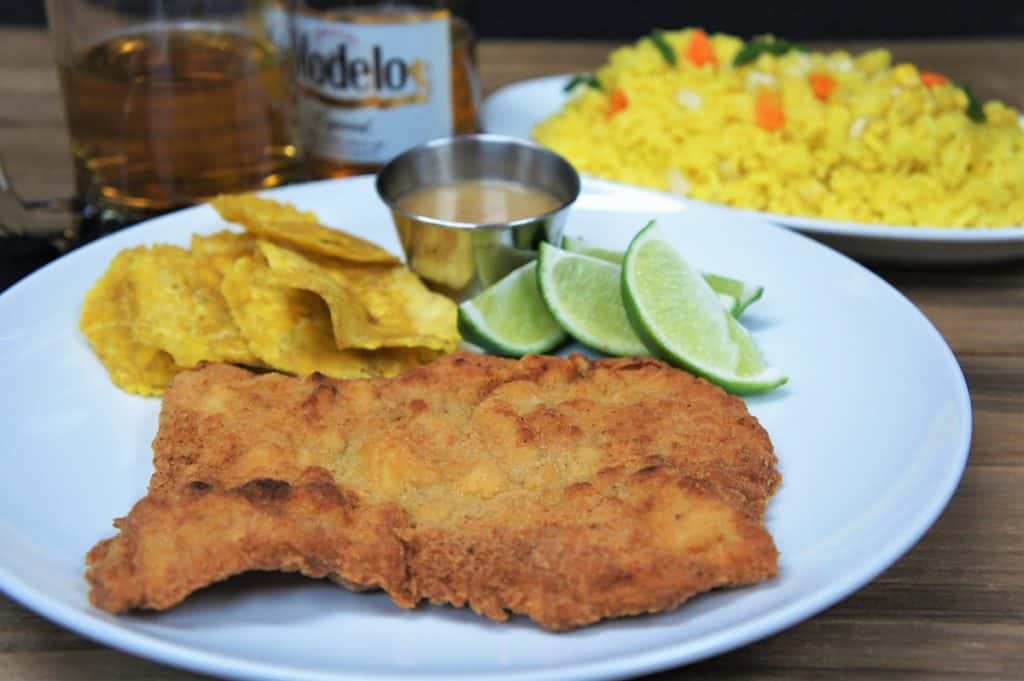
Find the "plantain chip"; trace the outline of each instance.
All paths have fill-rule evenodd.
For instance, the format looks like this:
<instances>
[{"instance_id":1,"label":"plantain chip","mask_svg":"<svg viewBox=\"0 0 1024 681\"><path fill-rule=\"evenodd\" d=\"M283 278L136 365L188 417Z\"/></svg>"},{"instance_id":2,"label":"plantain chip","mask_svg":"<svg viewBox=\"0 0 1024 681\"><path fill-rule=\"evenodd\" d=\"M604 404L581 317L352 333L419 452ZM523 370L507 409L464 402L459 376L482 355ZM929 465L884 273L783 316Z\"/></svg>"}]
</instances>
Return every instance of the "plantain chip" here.
<instances>
[{"instance_id":1,"label":"plantain chip","mask_svg":"<svg viewBox=\"0 0 1024 681\"><path fill-rule=\"evenodd\" d=\"M144 246L122 251L113 259L106 272L94 285L86 295L80 320L80 328L109 374L115 385L128 392L149 396L162 394L175 374L182 369L174 363L170 354L152 345L148 345L137 340L132 331L132 322L138 310L134 289L129 276L133 261L148 250Z\"/></svg>"},{"instance_id":2,"label":"plantain chip","mask_svg":"<svg viewBox=\"0 0 1024 681\"><path fill-rule=\"evenodd\" d=\"M245 364L258 364L257 358L250 351L231 315L220 289L222 275L210 264L215 258L196 256L179 247L161 244L140 251L132 261L128 276L135 292L136 312L132 327L136 339L145 345L165 349L179 366L190 367L202 361L224 361Z\"/></svg>"},{"instance_id":3,"label":"plantain chip","mask_svg":"<svg viewBox=\"0 0 1024 681\"><path fill-rule=\"evenodd\" d=\"M189 251L202 268L212 270L222 277L230 270L235 260L243 256L251 255L255 252L256 238L250 234L224 230L210 235L192 234Z\"/></svg>"},{"instance_id":4,"label":"plantain chip","mask_svg":"<svg viewBox=\"0 0 1024 681\"><path fill-rule=\"evenodd\" d=\"M206 236L194 234L191 239L189 251L196 270L196 276L204 289L219 289L223 277L237 259L243 256L252 255L255 251L256 238L247 233L225 231Z\"/></svg>"},{"instance_id":5,"label":"plantain chip","mask_svg":"<svg viewBox=\"0 0 1024 681\"><path fill-rule=\"evenodd\" d=\"M317 372L340 378L392 376L454 350L460 340L456 323L456 305L447 298L428 290L419 278L384 250L364 240L318 225L314 214L252 196L219 197L214 203L226 219L243 221L248 232L224 231L209 235L193 235L188 250L166 244L122 250L86 297L79 325L116 384L130 393L161 395L176 373L206 360L266 367L301 375Z\"/></svg>"},{"instance_id":6,"label":"plantain chip","mask_svg":"<svg viewBox=\"0 0 1024 681\"><path fill-rule=\"evenodd\" d=\"M222 282L222 290L232 314L248 341L251 350L266 364L280 370L299 375L317 372L337 378L356 378L374 376L394 376L409 368L426 363L439 353L422 348L400 348L373 350L342 350L336 346L329 312L324 300L315 293L291 286L287 278L274 272L262 261L249 257L243 257L236 261Z\"/></svg>"},{"instance_id":7,"label":"plantain chip","mask_svg":"<svg viewBox=\"0 0 1024 681\"><path fill-rule=\"evenodd\" d=\"M403 266L358 266L313 256L306 256L265 241L259 241L257 248L279 280L290 286L315 293L325 301L330 312L336 345L341 349L375 349L385 347L418 347L452 352L461 340L456 326L457 308L451 300L426 288L417 276Z\"/></svg>"},{"instance_id":8,"label":"plantain chip","mask_svg":"<svg viewBox=\"0 0 1024 681\"><path fill-rule=\"evenodd\" d=\"M377 245L341 231L321 225L312 211L301 211L289 204L261 198L254 195L243 194L239 195L221 195L212 200L211 204L226 221L240 224L251 234L313 254L331 257L355 263L396 264L400 261L393 255Z\"/></svg>"}]
</instances>

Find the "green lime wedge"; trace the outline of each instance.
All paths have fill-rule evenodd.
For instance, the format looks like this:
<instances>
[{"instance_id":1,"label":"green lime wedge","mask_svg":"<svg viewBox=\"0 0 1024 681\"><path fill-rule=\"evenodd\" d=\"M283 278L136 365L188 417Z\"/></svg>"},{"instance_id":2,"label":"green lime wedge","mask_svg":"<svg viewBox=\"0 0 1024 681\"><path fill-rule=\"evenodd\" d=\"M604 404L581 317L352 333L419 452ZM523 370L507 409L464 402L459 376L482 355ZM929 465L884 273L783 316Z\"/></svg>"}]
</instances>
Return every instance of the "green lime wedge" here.
<instances>
[{"instance_id":1,"label":"green lime wedge","mask_svg":"<svg viewBox=\"0 0 1024 681\"><path fill-rule=\"evenodd\" d=\"M706 272L703 276L719 295L722 306L734 316L738 316L754 302L761 298L764 290L762 286L754 285L735 279ZM621 264L626 254L589 245L581 238L570 237L566 235L562 240L562 248L568 251L587 255L617 264Z\"/></svg>"},{"instance_id":2,"label":"green lime wedge","mask_svg":"<svg viewBox=\"0 0 1024 681\"><path fill-rule=\"evenodd\" d=\"M736 298L728 294L718 293L718 296L720 304L730 315L734 317L738 315L740 310L740 303Z\"/></svg>"},{"instance_id":3,"label":"green lime wedge","mask_svg":"<svg viewBox=\"0 0 1024 681\"><path fill-rule=\"evenodd\" d=\"M684 367L720 385L731 392L742 394L764 392L785 383L787 379L778 369L768 366L747 330L722 308L716 293L701 274L689 266L683 257L660 234L656 223L652 221L632 241L624 259L621 284L623 301L628 315L634 327L653 352L675 365Z\"/></svg>"},{"instance_id":4,"label":"green lime wedge","mask_svg":"<svg viewBox=\"0 0 1024 681\"><path fill-rule=\"evenodd\" d=\"M735 301L735 306L726 306L734 317L738 316L752 304L762 297L764 290L763 286L750 284L739 280L711 273L704 273L703 276L713 290L717 292L723 302L727 296Z\"/></svg>"},{"instance_id":5,"label":"green lime wedge","mask_svg":"<svg viewBox=\"0 0 1024 681\"><path fill-rule=\"evenodd\" d=\"M623 307L621 295L621 266L596 258L569 252L542 242L538 260L538 281L541 294L551 313L563 329L575 339L606 354L618 356L650 355L649 351L633 329Z\"/></svg>"},{"instance_id":6,"label":"green lime wedge","mask_svg":"<svg viewBox=\"0 0 1024 681\"><path fill-rule=\"evenodd\" d=\"M542 298L537 283L537 261L532 261L515 270L470 300L461 304L458 309L458 329L466 340L496 354L511 356L519 356L549 352L567 340L567 335L552 316Z\"/></svg>"},{"instance_id":7,"label":"green lime wedge","mask_svg":"<svg viewBox=\"0 0 1024 681\"><path fill-rule=\"evenodd\" d=\"M624 253L601 248L587 244L583 239L571 237L563 235L561 246L562 249L567 251L586 255L603 260L620 266L624 257Z\"/></svg>"}]
</instances>

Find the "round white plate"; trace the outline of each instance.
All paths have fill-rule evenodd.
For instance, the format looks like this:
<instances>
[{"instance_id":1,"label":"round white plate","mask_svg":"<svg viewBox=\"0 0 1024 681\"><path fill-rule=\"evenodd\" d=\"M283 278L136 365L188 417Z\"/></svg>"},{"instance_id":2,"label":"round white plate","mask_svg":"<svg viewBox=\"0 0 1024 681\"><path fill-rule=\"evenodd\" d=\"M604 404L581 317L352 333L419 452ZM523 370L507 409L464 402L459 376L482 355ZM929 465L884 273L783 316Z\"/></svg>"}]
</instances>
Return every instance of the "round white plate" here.
<instances>
[{"instance_id":1,"label":"round white plate","mask_svg":"<svg viewBox=\"0 0 1024 681\"><path fill-rule=\"evenodd\" d=\"M201 592L165 613L114 617L89 606L82 558L94 543L113 534L110 520L125 514L147 489L159 401L126 394L113 387L77 326L82 297L121 248L160 241L186 245L192 232L213 232L225 226L208 206L196 207L153 220L82 247L33 274L0 296L0 424L5 469L0 488L0 585L8 595L54 621L95 640L158 661L220 676L250 679L615 679L691 662L755 641L818 613L872 579L915 543L941 512L954 491L966 461L971 429L970 403L962 373L945 340L916 308L881 279L840 254L794 232L713 207L685 205L656 193L589 180L566 225L569 233L608 248L623 248L642 225L656 217L699 268L763 284L766 294L743 318L769 359L788 373L791 382L779 390L746 401L774 440L785 482L768 506L767 524L782 552L779 575L757 586L705 595L670 613L611 621L566 634L549 634L520 617L502 625L448 606L401 610L381 593L351 593L327 582L275 575L240 577ZM292 186L269 193L316 211L323 220L398 251L398 240L369 177Z\"/></svg>"},{"instance_id":2,"label":"round white plate","mask_svg":"<svg viewBox=\"0 0 1024 681\"><path fill-rule=\"evenodd\" d=\"M873 263L916 266L961 266L1005 262L1024 258L1024 226L989 229L973 229L896 226L845 222L743 210L725 206L724 208L753 216L800 231L853 257ZM507 86L490 95L482 105L482 127L487 132L530 138L536 124L559 111L568 96L562 91L570 76L560 75L524 81ZM681 201L693 201L677 197Z\"/></svg>"}]
</instances>

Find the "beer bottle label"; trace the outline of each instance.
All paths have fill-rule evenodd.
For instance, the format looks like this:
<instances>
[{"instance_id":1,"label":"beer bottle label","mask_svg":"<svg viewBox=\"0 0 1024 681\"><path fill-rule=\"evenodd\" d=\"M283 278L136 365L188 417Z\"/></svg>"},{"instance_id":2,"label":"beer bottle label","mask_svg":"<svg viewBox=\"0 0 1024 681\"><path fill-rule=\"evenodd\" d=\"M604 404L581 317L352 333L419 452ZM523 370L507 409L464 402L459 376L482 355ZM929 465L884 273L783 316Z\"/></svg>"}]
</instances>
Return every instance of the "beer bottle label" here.
<instances>
[{"instance_id":1,"label":"beer bottle label","mask_svg":"<svg viewBox=\"0 0 1024 681\"><path fill-rule=\"evenodd\" d=\"M437 12L398 23L332 21L301 15L295 17L295 50L299 87L299 115L305 147L313 155L343 162L363 164L381 164L408 148L432 138L451 134L453 128L450 31L447 12Z\"/></svg>"}]
</instances>

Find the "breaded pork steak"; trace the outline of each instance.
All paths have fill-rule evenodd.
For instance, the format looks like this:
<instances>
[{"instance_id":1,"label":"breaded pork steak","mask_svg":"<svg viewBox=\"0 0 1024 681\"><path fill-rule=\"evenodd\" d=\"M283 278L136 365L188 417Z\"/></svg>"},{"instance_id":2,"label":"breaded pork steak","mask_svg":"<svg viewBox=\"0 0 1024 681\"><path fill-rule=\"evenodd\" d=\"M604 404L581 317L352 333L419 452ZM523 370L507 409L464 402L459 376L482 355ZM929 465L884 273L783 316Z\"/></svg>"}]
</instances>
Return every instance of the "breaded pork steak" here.
<instances>
[{"instance_id":1,"label":"breaded pork steak","mask_svg":"<svg viewBox=\"0 0 1024 681\"><path fill-rule=\"evenodd\" d=\"M384 589L399 606L411 607L422 601L468 608L497 621L517 612L552 630L566 630L607 618L667 610L708 589L755 583L776 573L777 550L763 523L766 503L780 480L770 438L741 401L703 380L649 358L605 359L530 357L520 360L457 353L393 379L335 380L316 375L301 379L212 364L178 375L164 398L154 450L155 471L146 497L114 524L121 533L98 544L87 557L92 603L110 612L170 608L197 589L247 570L282 570L329 578L352 589Z\"/></svg>"}]
</instances>

